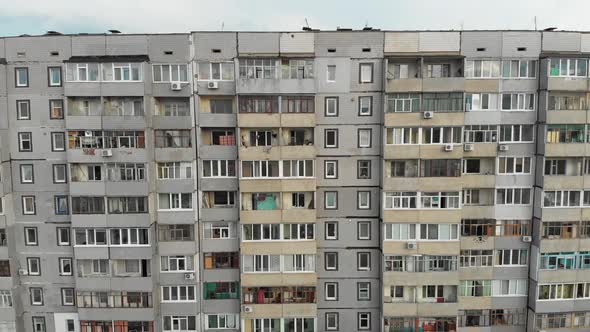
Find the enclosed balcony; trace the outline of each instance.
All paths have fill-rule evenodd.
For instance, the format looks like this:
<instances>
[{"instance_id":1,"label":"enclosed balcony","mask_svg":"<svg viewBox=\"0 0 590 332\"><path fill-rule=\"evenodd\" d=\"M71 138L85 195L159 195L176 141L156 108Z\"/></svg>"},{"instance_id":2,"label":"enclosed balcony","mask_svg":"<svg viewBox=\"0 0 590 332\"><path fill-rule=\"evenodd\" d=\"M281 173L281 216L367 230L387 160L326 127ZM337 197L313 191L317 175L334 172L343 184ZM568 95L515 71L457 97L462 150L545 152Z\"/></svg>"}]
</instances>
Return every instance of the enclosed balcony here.
<instances>
[{"instance_id":1,"label":"enclosed balcony","mask_svg":"<svg viewBox=\"0 0 590 332\"><path fill-rule=\"evenodd\" d=\"M246 192L242 193L240 219L244 222L266 221L270 222L287 221L308 221L315 220L316 215L315 204L315 192L311 191L303 191L299 192Z\"/></svg>"},{"instance_id":2,"label":"enclosed balcony","mask_svg":"<svg viewBox=\"0 0 590 332\"><path fill-rule=\"evenodd\" d=\"M200 137L200 146L199 150L201 159L237 159L236 133L234 128L201 128Z\"/></svg>"},{"instance_id":3,"label":"enclosed balcony","mask_svg":"<svg viewBox=\"0 0 590 332\"><path fill-rule=\"evenodd\" d=\"M237 121L236 109L234 96L199 96L199 105L198 122L201 127L236 127Z\"/></svg>"},{"instance_id":4,"label":"enclosed balcony","mask_svg":"<svg viewBox=\"0 0 590 332\"><path fill-rule=\"evenodd\" d=\"M70 130L68 133L68 161L73 162L87 162L94 163L108 160L115 162L119 161L132 162L145 162L146 158L145 143L145 135L144 131L132 130L113 130L109 131L93 130Z\"/></svg>"},{"instance_id":5,"label":"enclosed balcony","mask_svg":"<svg viewBox=\"0 0 590 332\"><path fill-rule=\"evenodd\" d=\"M152 102L154 106L154 116L152 120L154 128L163 129L178 129L176 128L188 129L193 126L193 120L190 109L190 101L188 98L162 97L157 98L153 98Z\"/></svg>"},{"instance_id":6,"label":"enclosed balcony","mask_svg":"<svg viewBox=\"0 0 590 332\"><path fill-rule=\"evenodd\" d=\"M105 259L83 258L77 260L77 284L80 289L85 289L98 290L109 289L112 287L111 282L116 281L120 290L135 289L152 290L151 273L151 260L147 259L115 259L111 260Z\"/></svg>"}]
</instances>

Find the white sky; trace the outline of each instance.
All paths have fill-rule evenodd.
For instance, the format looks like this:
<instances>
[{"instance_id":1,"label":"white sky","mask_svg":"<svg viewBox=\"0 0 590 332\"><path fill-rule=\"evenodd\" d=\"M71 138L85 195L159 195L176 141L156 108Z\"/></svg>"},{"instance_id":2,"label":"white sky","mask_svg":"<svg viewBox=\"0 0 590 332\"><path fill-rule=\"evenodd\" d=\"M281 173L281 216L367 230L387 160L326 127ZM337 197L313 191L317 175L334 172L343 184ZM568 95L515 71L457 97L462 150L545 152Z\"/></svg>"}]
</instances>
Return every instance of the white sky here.
<instances>
[{"instance_id":1,"label":"white sky","mask_svg":"<svg viewBox=\"0 0 590 332\"><path fill-rule=\"evenodd\" d=\"M367 25L386 30L469 29L533 29L536 15L539 29L552 26L565 30L590 30L590 0L584 0L434 0L302 0L296 1L274 0L160 0L0 0L0 35L41 34L50 29L68 33L85 32L104 32L108 29L118 29L125 33L154 32L187 32L197 30L220 30L223 24L225 30L300 30L307 19L311 27L322 29L334 29L339 26L358 29Z\"/></svg>"}]
</instances>

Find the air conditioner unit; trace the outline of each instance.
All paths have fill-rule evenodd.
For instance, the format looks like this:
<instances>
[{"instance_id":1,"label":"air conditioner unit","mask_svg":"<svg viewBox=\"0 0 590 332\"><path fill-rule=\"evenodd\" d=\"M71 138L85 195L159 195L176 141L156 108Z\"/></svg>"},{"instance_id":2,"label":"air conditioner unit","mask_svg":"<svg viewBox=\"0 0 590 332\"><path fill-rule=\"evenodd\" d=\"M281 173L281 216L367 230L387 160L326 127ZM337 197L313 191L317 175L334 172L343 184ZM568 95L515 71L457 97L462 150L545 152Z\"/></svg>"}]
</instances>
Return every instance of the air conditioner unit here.
<instances>
[{"instance_id":1,"label":"air conditioner unit","mask_svg":"<svg viewBox=\"0 0 590 332\"><path fill-rule=\"evenodd\" d=\"M429 119L433 118L433 112L429 111L425 111L423 114L423 118L425 119Z\"/></svg>"},{"instance_id":2,"label":"air conditioner unit","mask_svg":"<svg viewBox=\"0 0 590 332\"><path fill-rule=\"evenodd\" d=\"M444 147L444 151L448 152L453 151L453 145L451 144L446 144Z\"/></svg>"},{"instance_id":3,"label":"air conditioner unit","mask_svg":"<svg viewBox=\"0 0 590 332\"><path fill-rule=\"evenodd\" d=\"M208 88L211 89L218 89L218 82L213 81L209 81L211 82L208 82Z\"/></svg>"},{"instance_id":4,"label":"air conditioner unit","mask_svg":"<svg viewBox=\"0 0 590 332\"><path fill-rule=\"evenodd\" d=\"M195 274L191 272L192 273L185 273L184 275L184 279L187 280L194 280L195 278Z\"/></svg>"},{"instance_id":5,"label":"air conditioner unit","mask_svg":"<svg viewBox=\"0 0 590 332\"><path fill-rule=\"evenodd\" d=\"M86 137L92 137L93 135L92 136L92 131L88 130L87 129L84 133Z\"/></svg>"},{"instance_id":6,"label":"air conditioner unit","mask_svg":"<svg viewBox=\"0 0 590 332\"><path fill-rule=\"evenodd\" d=\"M113 154L112 149L104 149L106 150L102 150L102 157L112 157Z\"/></svg>"},{"instance_id":7,"label":"air conditioner unit","mask_svg":"<svg viewBox=\"0 0 590 332\"><path fill-rule=\"evenodd\" d=\"M171 90L175 91L179 91L183 88L182 87L180 82L172 82L171 85Z\"/></svg>"},{"instance_id":8,"label":"air conditioner unit","mask_svg":"<svg viewBox=\"0 0 590 332\"><path fill-rule=\"evenodd\" d=\"M28 270L26 269L19 269L18 272L19 275L28 275Z\"/></svg>"},{"instance_id":9,"label":"air conditioner unit","mask_svg":"<svg viewBox=\"0 0 590 332\"><path fill-rule=\"evenodd\" d=\"M502 145L504 144L500 145L499 144L498 150L504 152L509 151L509 146L507 145Z\"/></svg>"},{"instance_id":10,"label":"air conditioner unit","mask_svg":"<svg viewBox=\"0 0 590 332\"><path fill-rule=\"evenodd\" d=\"M522 241L525 242L530 242L532 241L532 237L530 236L522 236Z\"/></svg>"},{"instance_id":11,"label":"air conditioner unit","mask_svg":"<svg viewBox=\"0 0 590 332\"><path fill-rule=\"evenodd\" d=\"M417 245L416 242L407 242L406 245L406 249L417 249Z\"/></svg>"},{"instance_id":12,"label":"air conditioner unit","mask_svg":"<svg viewBox=\"0 0 590 332\"><path fill-rule=\"evenodd\" d=\"M253 308L250 306L243 306L242 311L246 313L250 313L253 312Z\"/></svg>"},{"instance_id":13,"label":"air conditioner unit","mask_svg":"<svg viewBox=\"0 0 590 332\"><path fill-rule=\"evenodd\" d=\"M470 143L466 143L465 145L464 143L464 150L465 152L469 152L474 150L474 144Z\"/></svg>"}]
</instances>

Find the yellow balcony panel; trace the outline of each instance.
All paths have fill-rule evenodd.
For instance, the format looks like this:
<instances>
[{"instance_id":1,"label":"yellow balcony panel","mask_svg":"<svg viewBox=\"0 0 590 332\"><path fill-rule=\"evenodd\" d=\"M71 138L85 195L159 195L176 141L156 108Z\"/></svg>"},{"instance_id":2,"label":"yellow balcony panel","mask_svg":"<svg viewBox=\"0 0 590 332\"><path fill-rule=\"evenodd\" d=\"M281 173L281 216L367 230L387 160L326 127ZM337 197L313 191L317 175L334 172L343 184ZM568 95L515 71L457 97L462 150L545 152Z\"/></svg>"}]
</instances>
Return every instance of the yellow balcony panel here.
<instances>
[{"instance_id":1,"label":"yellow balcony panel","mask_svg":"<svg viewBox=\"0 0 590 332\"><path fill-rule=\"evenodd\" d=\"M383 304L383 316L404 317L416 317L418 312L417 307L418 307L417 303L405 303L399 302L387 303L387 299Z\"/></svg>"},{"instance_id":2,"label":"yellow balcony panel","mask_svg":"<svg viewBox=\"0 0 590 332\"><path fill-rule=\"evenodd\" d=\"M580 249L580 239L550 239L552 240L543 239L540 243L540 251L543 253L568 252L584 251Z\"/></svg>"},{"instance_id":3,"label":"yellow balcony panel","mask_svg":"<svg viewBox=\"0 0 590 332\"><path fill-rule=\"evenodd\" d=\"M582 156L586 155L587 151L590 151L590 148L588 148L588 144L580 143L559 143L555 144L545 144L545 157L570 157Z\"/></svg>"},{"instance_id":4,"label":"yellow balcony panel","mask_svg":"<svg viewBox=\"0 0 590 332\"><path fill-rule=\"evenodd\" d=\"M256 146L252 147L240 147L239 152L239 159L247 161L260 160L279 160L281 155L281 150L279 146L275 146L263 147Z\"/></svg>"},{"instance_id":5,"label":"yellow balcony panel","mask_svg":"<svg viewBox=\"0 0 590 332\"><path fill-rule=\"evenodd\" d=\"M579 241L579 251L590 251L590 239L588 238L581 238Z\"/></svg>"},{"instance_id":6,"label":"yellow balcony panel","mask_svg":"<svg viewBox=\"0 0 590 332\"><path fill-rule=\"evenodd\" d=\"M416 159L420 157L420 149L419 145L385 145L384 150L384 159Z\"/></svg>"},{"instance_id":7,"label":"yellow balcony panel","mask_svg":"<svg viewBox=\"0 0 590 332\"><path fill-rule=\"evenodd\" d=\"M420 188L420 191L427 192L452 191L461 191L463 187L462 182L460 177L424 177L419 179L417 188Z\"/></svg>"},{"instance_id":8,"label":"yellow balcony panel","mask_svg":"<svg viewBox=\"0 0 590 332\"><path fill-rule=\"evenodd\" d=\"M464 85L465 83L465 91L476 92L499 92L500 79L466 79Z\"/></svg>"},{"instance_id":9,"label":"yellow balcony panel","mask_svg":"<svg viewBox=\"0 0 590 332\"><path fill-rule=\"evenodd\" d=\"M407 127L420 126L421 121L423 118L423 114L420 112L395 112L391 113L386 113L384 121L386 127Z\"/></svg>"},{"instance_id":10,"label":"yellow balcony panel","mask_svg":"<svg viewBox=\"0 0 590 332\"><path fill-rule=\"evenodd\" d=\"M418 243L418 253L424 255L458 255L460 252L460 241L431 241L433 242L426 241L422 241Z\"/></svg>"},{"instance_id":11,"label":"yellow balcony panel","mask_svg":"<svg viewBox=\"0 0 590 332\"><path fill-rule=\"evenodd\" d=\"M392 79L387 81L386 88L386 92L421 92L423 83L421 78L413 78L409 79Z\"/></svg>"},{"instance_id":12,"label":"yellow balcony panel","mask_svg":"<svg viewBox=\"0 0 590 332\"><path fill-rule=\"evenodd\" d=\"M282 305L280 304L243 304L242 308L246 307L250 307L250 312L241 311L240 315L242 319L265 318L281 318L283 314Z\"/></svg>"},{"instance_id":13,"label":"yellow balcony panel","mask_svg":"<svg viewBox=\"0 0 590 332\"><path fill-rule=\"evenodd\" d=\"M282 213L281 210L240 210L240 223L275 223L280 221Z\"/></svg>"},{"instance_id":14,"label":"yellow balcony panel","mask_svg":"<svg viewBox=\"0 0 590 332\"><path fill-rule=\"evenodd\" d=\"M460 112L434 112L432 118L426 119L422 118L420 125L424 127L439 126L463 126L464 122L464 112L460 111Z\"/></svg>"},{"instance_id":15,"label":"yellow balcony panel","mask_svg":"<svg viewBox=\"0 0 590 332\"><path fill-rule=\"evenodd\" d=\"M494 279L493 267L469 267L465 268L459 268L459 280L479 280L477 279L485 280L489 280Z\"/></svg>"},{"instance_id":16,"label":"yellow balcony panel","mask_svg":"<svg viewBox=\"0 0 590 332\"><path fill-rule=\"evenodd\" d=\"M409 240L407 241L383 241L383 251L384 255L413 255L418 253L418 249L407 249L407 242L417 242L414 240Z\"/></svg>"},{"instance_id":17,"label":"yellow balcony panel","mask_svg":"<svg viewBox=\"0 0 590 332\"><path fill-rule=\"evenodd\" d=\"M273 179L241 179L239 183L240 187L240 191L243 193L262 192L281 192L281 181L278 177Z\"/></svg>"},{"instance_id":18,"label":"yellow balcony panel","mask_svg":"<svg viewBox=\"0 0 590 332\"><path fill-rule=\"evenodd\" d=\"M543 176L543 190L552 190L573 189L584 189L584 177L580 176Z\"/></svg>"},{"instance_id":19,"label":"yellow balcony panel","mask_svg":"<svg viewBox=\"0 0 590 332\"><path fill-rule=\"evenodd\" d=\"M478 206L462 206L462 217L465 219L482 219L491 218L494 216L495 210L493 205L482 205Z\"/></svg>"},{"instance_id":20,"label":"yellow balcony panel","mask_svg":"<svg viewBox=\"0 0 590 332\"><path fill-rule=\"evenodd\" d=\"M317 314L317 305L314 303L293 303L289 304L282 304L283 314L284 317L315 317Z\"/></svg>"},{"instance_id":21,"label":"yellow balcony panel","mask_svg":"<svg viewBox=\"0 0 590 332\"><path fill-rule=\"evenodd\" d=\"M398 210L386 210L383 212L384 222L407 222L411 221L413 222L418 221L422 223L432 222L433 223L460 223L461 217L461 209L431 209L427 210L409 209L400 209Z\"/></svg>"},{"instance_id":22,"label":"yellow balcony panel","mask_svg":"<svg viewBox=\"0 0 590 332\"><path fill-rule=\"evenodd\" d=\"M463 92L465 89L465 79L462 77L447 77L443 78L424 78L422 87L424 92Z\"/></svg>"},{"instance_id":23,"label":"yellow balcony panel","mask_svg":"<svg viewBox=\"0 0 590 332\"><path fill-rule=\"evenodd\" d=\"M241 254L245 255L254 254L272 254L276 255L283 254L316 254L317 250L317 245L315 240L303 240L301 241L272 241L254 242L242 241L240 244Z\"/></svg>"},{"instance_id":24,"label":"yellow balcony panel","mask_svg":"<svg viewBox=\"0 0 590 332\"><path fill-rule=\"evenodd\" d=\"M301 179L285 179L281 180L281 187L279 191L286 192L315 192L316 188L316 178L303 178ZM244 190L240 188L242 191Z\"/></svg>"},{"instance_id":25,"label":"yellow balcony panel","mask_svg":"<svg viewBox=\"0 0 590 332\"><path fill-rule=\"evenodd\" d=\"M585 124L587 115L586 111L582 110L568 111L564 110L558 111L547 111L546 116L546 124Z\"/></svg>"},{"instance_id":26,"label":"yellow balcony panel","mask_svg":"<svg viewBox=\"0 0 590 332\"><path fill-rule=\"evenodd\" d=\"M413 222L419 219L419 210L413 209L409 209L405 210L383 210L383 222Z\"/></svg>"},{"instance_id":27,"label":"yellow balcony panel","mask_svg":"<svg viewBox=\"0 0 590 332\"><path fill-rule=\"evenodd\" d=\"M459 297L458 309L463 310L469 310L488 309L492 307L492 297ZM481 278L476 278L479 279Z\"/></svg>"},{"instance_id":28,"label":"yellow balcony panel","mask_svg":"<svg viewBox=\"0 0 590 332\"><path fill-rule=\"evenodd\" d=\"M410 286L431 285L435 284L440 285L458 285L459 275L458 271L449 271L445 272L383 272L383 283L386 285L403 285Z\"/></svg>"},{"instance_id":29,"label":"yellow balcony panel","mask_svg":"<svg viewBox=\"0 0 590 332\"><path fill-rule=\"evenodd\" d=\"M291 160L314 159L316 156L316 150L315 146L311 145L304 145L300 146L282 146L279 148L280 152L280 160Z\"/></svg>"},{"instance_id":30,"label":"yellow balcony panel","mask_svg":"<svg viewBox=\"0 0 590 332\"><path fill-rule=\"evenodd\" d=\"M461 179L464 188L495 188L495 182L496 180L495 175L462 175Z\"/></svg>"},{"instance_id":31,"label":"yellow balcony panel","mask_svg":"<svg viewBox=\"0 0 590 332\"><path fill-rule=\"evenodd\" d=\"M584 220L590 220L590 208L582 208L581 211L581 219Z\"/></svg>"},{"instance_id":32,"label":"yellow balcony panel","mask_svg":"<svg viewBox=\"0 0 590 332\"><path fill-rule=\"evenodd\" d=\"M458 309L458 303L419 303L417 308L419 316L425 317L448 316L456 316Z\"/></svg>"},{"instance_id":33,"label":"yellow balcony panel","mask_svg":"<svg viewBox=\"0 0 590 332\"><path fill-rule=\"evenodd\" d=\"M547 80L547 90L562 91L588 91L588 79L584 78L548 77Z\"/></svg>"},{"instance_id":34,"label":"yellow balcony panel","mask_svg":"<svg viewBox=\"0 0 590 332\"><path fill-rule=\"evenodd\" d=\"M419 151L419 158L424 159L455 159L462 158L463 154L463 144L453 144L453 151L445 151L445 145L441 144L433 144L431 145L421 145Z\"/></svg>"},{"instance_id":35,"label":"yellow balcony panel","mask_svg":"<svg viewBox=\"0 0 590 332\"><path fill-rule=\"evenodd\" d=\"M383 184L384 190L405 191L414 191L418 187L419 177L386 177Z\"/></svg>"},{"instance_id":36,"label":"yellow balcony panel","mask_svg":"<svg viewBox=\"0 0 590 332\"><path fill-rule=\"evenodd\" d=\"M281 221L287 223L291 222L295 223L306 222L314 222L316 219L316 213L317 213L316 209L287 209L282 211L282 216Z\"/></svg>"},{"instance_id":37,"label":"yellow balcony panel","mask_svg":"<svg viewBox=\"0 0 590 332\"><path fill-rule=\"evenodd\" d=\"M238 126L241 127L263 128L280 127L281 121L281 115L278 113L238 113Z\"/></svg>"},{"instance_id":38,"label":"yellow balcony panel","mask_svg":"<svg viewBox=\"0 0 590 332\"><path fill-rule=\"evenodd\" d=\"M242 287L256 287L279 286L317 286L317 273L243 273L241 275L240 282Z\"/></svg>"},{"instance_id":39,"label":"yellow balcony panel","mask_svg":"<svg viewBox=\"0 0 590 332\"><path fill-rule=\"evenodd\" d=\"M584 280L579 278L583 278L587 279L590 278L590 274L585 270L540 270L538 273L538 283L554 283L572 281L582 281Z\"/></svg>"},{"instance_id":40,"label":"yellow balcony panel","mask_svg":"<svg viewBox=\"0 0 590 332\"><path fill-rule=\"evenodd\" d=\"M542 217L544 221L564 221L579 220L584 214L582 210L586 210L587 209L575 208L542 208Z\"/></svg>"},{"instance_id":41,"label":"yellow balcony panel","mask_svg":"<svg viewBox=\"0 0 590 332\"><path fill-rule=\"evenodd\" d=\"M476 236L462 236L460 239L461 244L461 249L487 250L493 250L495 245L495 237L491 236L478 237Z\"/></svg>"},{"instance_id":42,"label":"yellow balcony panel","mask_svg":"<svg viewBox=\"0 0 590 332\"><path fill-rule=\"evenodd\" d=\"M281 127L301 128L306 127L315 127L316 122L315 119L315 113L282 113L280 119Z\"/></svg>"},{"instance_id":43,"label":"yellow balcony panel","mask_svg":"<svg viewBox=\"0 0 590 332\"><path fill-rule=\"evenodd\" d=\"M467 158L476 157L495 157L497 156L498 146L496 143L471 143L474 147L472 151L464 152L463 156Z\"/></svg>"}]
</instances>

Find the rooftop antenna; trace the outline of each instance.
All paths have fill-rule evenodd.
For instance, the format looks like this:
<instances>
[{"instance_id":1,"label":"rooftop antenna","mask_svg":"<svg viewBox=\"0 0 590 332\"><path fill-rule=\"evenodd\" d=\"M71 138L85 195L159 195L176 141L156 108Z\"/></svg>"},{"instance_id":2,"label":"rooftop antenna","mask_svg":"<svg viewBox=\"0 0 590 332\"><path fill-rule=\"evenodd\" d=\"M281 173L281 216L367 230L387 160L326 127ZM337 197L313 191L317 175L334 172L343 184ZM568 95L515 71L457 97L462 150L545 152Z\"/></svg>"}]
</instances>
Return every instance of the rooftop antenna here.
<instances>
[{"instance_id":1,"label":"rooftop antenna","mask_svg":"<svg viewBox=\"0 0 590 332\"><path fill-rule=\"evenodd\" d=\"M224 23L222 20L221 31L225 30L224 29Z\"/></svg>"},{"instance_id":2,"label":"rooftop antenna","mask_svg":"<svg viewBox=\"0 0 590 332\"><path fill-rule=\"evenodd\" d=\"M461 31L465 30L464 29L464 23L465 22L461 21L460 28Z\"/></svg>"},{"instance_id":3,"label":"rooftop antenna","mask_svg":"<svg viewBox=\"0 0 590 332\"><path fill-rule=\"evenodd\" d=\"M534 16L534 29L536 32L537 28L537 16Z\"/></svg>"},{"instance_id":4,"label":"rooftop antenna","mask_svg":"<svg viewBox=\"0 0 590 332\"><path fill-rule=\"evenodd\" d=\"M364 27L368 27L368 20L366 20L365 25Z\"/></svg>"},{"instance_id":5,"label":"rooftop antenna","mask_svg":"<svg viewBox=\"0 0 590 332\"><path fill-rule=\"evenodd\" d=\"M306 27L309 28L309 26L307 18L304 18L305 20Z\"/></svg>"}]
</instances>

